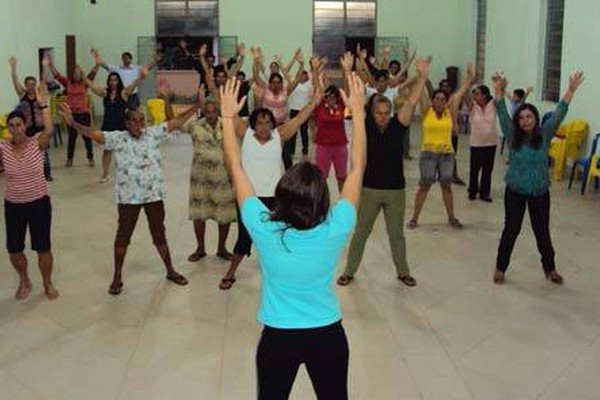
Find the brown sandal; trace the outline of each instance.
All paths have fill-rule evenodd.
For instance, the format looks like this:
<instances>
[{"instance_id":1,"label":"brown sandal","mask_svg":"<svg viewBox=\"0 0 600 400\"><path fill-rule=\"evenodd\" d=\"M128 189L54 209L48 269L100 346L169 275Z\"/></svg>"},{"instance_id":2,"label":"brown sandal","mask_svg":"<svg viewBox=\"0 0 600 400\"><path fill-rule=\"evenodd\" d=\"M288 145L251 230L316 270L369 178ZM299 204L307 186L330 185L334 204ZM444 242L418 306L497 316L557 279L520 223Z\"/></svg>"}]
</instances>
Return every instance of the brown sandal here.
<instances>
[{"instance_id":1,"label":"brown sandal","mask_svg":"<svg viewBox=\"0 0 600 400\"><path fill-rule=\"evenodd\" d=\"M123 287L123 283L121 282L116 285L112 284L111 285L109 288L109 289L108 293L114 296L115 296L119 295L122 291Z\"/></svg>"},{"instance_id":2,"label":"brown sandal","mask_svg":"<svg viewBox=\"0 0 600 400\"><path fill-rule=\"evenodd\" d=\"M166 279L178 285L183 286L187 285L188 283L188 281L183 275L175 273L176 274L170 275L166 275Z\"/></svg>"},{"instance_id":3,"label":"brown sandal","mask_svg":"<svg viewBox=\"0 0 600 400\"><path fill-rule=\"evenodd\" d=\"M499 284L504 284L505 280L505 276L504 272L500 271L501 270L496 270L493 278L494 283Z\"/></svg>"},{"instance_id":4,"label":"brown sandal","mask_svg":"<svg viewBox=\"0 0 600 400\"><path fill-rule=\"evenodd\" d=\"M450 219L449 222L450 226L455 229L463 229L464 227L462 223L456 218L452 218L454 219Z\"/></svg>"},{"instance_id":5,"label":"brown sandal","mask_svg":"<svg viewBox=\"0 0 600 400\"><path fill-rule=\"evenodd\" d=\"M189 262L194 262L198 261L203 258L207 256L206 252L197 250L189 256L188 259Z\"/></svg>"},{"instance_id":6,"label":"brown sandal","mask_svg":"<svg viewBox=\"0 0 600 400\"><path fill-rule=\"evenodd\" d=\"M342 275L338 278L337 283L338 285L342 286L346 286L352 282L354 278L353 277L353 276L346 275Z\"/></svg>"},{"instance_id":7,"label":"brown sandal","mask_svg":"<svg viewBox=\"0 0 600 400\"><path fill-rule=\"evenodd\" d=\"M564 280L562 276L555 271L551 271L547 276L547 279L551 281L553 283L558 285L562 285L564 282Z\"/></svg>"},{"instance_id":8,"label":"brown sandal","mask_svg":"<svg viewBox=\"0 0 600 400\"><path fill-rule=\"evenodd\" d=\"M234 278L222 278L219 285L219 289L220 289L225 291L231 289L231 288L236 281L236 279Z\"/></svg>"}]
</instances>

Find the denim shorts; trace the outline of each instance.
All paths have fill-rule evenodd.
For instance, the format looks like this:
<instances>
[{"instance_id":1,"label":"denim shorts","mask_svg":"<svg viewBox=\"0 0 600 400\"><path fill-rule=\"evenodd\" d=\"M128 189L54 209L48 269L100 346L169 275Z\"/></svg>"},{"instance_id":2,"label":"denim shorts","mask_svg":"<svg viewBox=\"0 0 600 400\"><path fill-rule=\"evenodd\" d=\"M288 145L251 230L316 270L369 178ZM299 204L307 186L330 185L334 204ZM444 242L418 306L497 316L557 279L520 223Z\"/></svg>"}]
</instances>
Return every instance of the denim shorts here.
<instances>
[{"instance_id":1,"label":"denim shorts","mask_svg":"<svg viewBox=\"0 0 600 400\"><path fill-rule=\"evenodd\" d=\"M438 181L442 184L452 183L454 163L454 153L438 153L423 151L420 154L419 166L420 164L420 179L419 183L422 184L430 185Z\"/></svg>"}]
</instances>

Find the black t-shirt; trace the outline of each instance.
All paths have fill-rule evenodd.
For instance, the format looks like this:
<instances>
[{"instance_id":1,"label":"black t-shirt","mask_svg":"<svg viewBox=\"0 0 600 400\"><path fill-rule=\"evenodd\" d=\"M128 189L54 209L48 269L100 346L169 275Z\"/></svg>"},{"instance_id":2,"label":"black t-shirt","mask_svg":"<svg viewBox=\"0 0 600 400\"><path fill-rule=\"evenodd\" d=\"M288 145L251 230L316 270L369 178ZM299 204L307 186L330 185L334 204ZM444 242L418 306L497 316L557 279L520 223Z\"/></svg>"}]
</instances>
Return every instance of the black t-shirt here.
<instances>
[{"instance_id":1,"label":"black t-shirt","mask_svg":"<svg viewBox=\"0 0 600 400\"><path fill-rule=\"evenodd\" d=\"M250 92L250 85L248 81L245 81L241 83L239 92L238 97L238 101L240 101L244 96L248 96ZM251 114L249 112L248 99L246 99L243 106L238 115L241 117L247 117Z\"/></svg>"},{"instance_id":2,"label":"black t-shirt","mask_svg":"<svg viewBox=\"0 0 600 400\"><path fill-rule=\"evenodd\" d=\"M367 142L367 160L363 182L363 187L375 189L381 189L396 190L405 188L405 180L403 168L404 153L403 150L403 141L404 135L408 134L408 128L400 123L396 117L391 118L389 123L383 132L377 127L374 120L370 115L365 119Z\"/></svg>"}]
</instances>

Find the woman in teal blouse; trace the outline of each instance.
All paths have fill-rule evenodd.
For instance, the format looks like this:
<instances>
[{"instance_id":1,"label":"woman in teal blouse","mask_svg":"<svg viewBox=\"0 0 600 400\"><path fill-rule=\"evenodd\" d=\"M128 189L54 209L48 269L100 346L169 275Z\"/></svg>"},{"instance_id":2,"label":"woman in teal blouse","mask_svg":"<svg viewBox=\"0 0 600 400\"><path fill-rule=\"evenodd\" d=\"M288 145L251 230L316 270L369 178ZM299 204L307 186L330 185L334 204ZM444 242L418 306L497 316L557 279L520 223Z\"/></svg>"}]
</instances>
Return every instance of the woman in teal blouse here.
<instances>
[{"instance_id":1,"label":"woman in teal blouse","mask_svg":"<svg viewBox=\"0 0 600 400\"><path fill-rule=\"evenodd\" d=\"M510 146L510 165L505 178L506 185L505 196L505 224L498 251L494 282L500 284L504 283L505 275L515 243L520 231L526 208L528 208L531 221L546 278L556 284L563 284L563 278L556 270L549 228L550 204L548 162L548 150L552 137L567 113L569 104L575 92L583 80L583 72L578 72L570 77L568 90L558 104L553 116L541 126L539 114L535 106L528 103L523 104L515 111L512 120L507 111L505 100L506 78L497 73L492 79L494 84L499 121L505 137Z\"/></svg>"}]
</instances>

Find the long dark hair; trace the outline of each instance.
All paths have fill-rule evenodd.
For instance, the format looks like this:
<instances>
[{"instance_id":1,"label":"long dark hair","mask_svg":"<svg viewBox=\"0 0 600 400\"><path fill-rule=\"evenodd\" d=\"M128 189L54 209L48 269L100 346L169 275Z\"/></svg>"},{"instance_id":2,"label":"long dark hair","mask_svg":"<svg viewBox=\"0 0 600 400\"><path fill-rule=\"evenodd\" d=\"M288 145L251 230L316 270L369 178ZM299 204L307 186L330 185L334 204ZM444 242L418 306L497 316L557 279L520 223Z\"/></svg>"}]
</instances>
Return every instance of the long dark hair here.
<instances>
[{"instance_id":1,"label":"long dark hair","mask_svg":"<svg viewBox=\"0 0 600 400\"><path fill-rule=\"evenodd\" d=\"M111 90L109 82L110 82L111 77L116 76L118 81L117 88L117 96L120 96L122 92L124 89L124 85L120 75L116 72L112 72L108 74L106 84L106 94L109 95Z\"/></svg>"},{"instance_id":2,"label":"long dark hair","mask_svg":"<svg viewBox=\"0 0 600 400\"><path fill-rule=\"evenodd\" d=\"M315 227L325 220L330 207L330 195L325 177L317 166L309 162L301 162L292 166L280 179L275 190L275 206L270 216L270 220L284 223L284 231L290 228L298 230L307 230Z\"/></svg>"},{"instance_id":3,"label":"long dark hair","mask_svg":"<svg viewBox=\"0 0 600 400\"><path fill-rule=\"evenodd\" d=\"M533 148L538 149L543 141L543 138L541 130L539 113L536 107L529 103L525 103L516 110L513 116L513 128L514 132L512 144L512 148L516 150L520 149L526 141L528 135L531 135L527 141ZM526 110L530 110L533 114L536 122L533 132L529 134L520 127L519 120L520 113Z\"/></svg>"}]
</instances>

